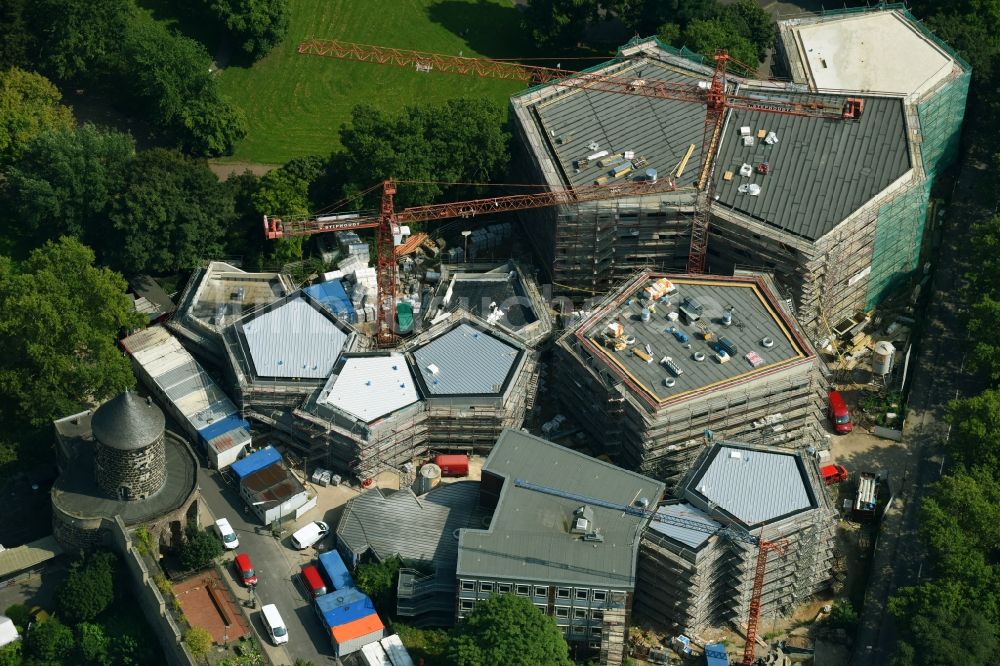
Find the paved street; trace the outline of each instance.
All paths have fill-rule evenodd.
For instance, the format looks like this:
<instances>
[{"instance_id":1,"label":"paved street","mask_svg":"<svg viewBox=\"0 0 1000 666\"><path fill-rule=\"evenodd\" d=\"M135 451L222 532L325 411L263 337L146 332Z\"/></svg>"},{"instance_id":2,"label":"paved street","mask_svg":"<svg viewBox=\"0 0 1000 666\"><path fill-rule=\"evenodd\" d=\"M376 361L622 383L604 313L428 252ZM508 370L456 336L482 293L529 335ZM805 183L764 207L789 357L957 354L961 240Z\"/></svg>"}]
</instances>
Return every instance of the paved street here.
<instances>
[{"instance_id":1,"label":"paved street","mask_svg":"<svg viewBox=\"0 0 1000 666\"><path fill-rule=\"evenodd\" d=\"M911 462L896 505L886 518L879 540L852 663L862 666L887 664L895 651L896 629L891 617L885 611L886 600L899 588L915 584L928 573L924 564L925 555L918 533L920 500L931 485L940 477L943 461L942 445L950 429L944 421L945 408L950 400L974 394L983 388L981 380L965 370L965 324L958 299L972 244L968 234L970 221L984 219L990 212L977 206L975 193L983 178L983 172L972 158L966 158L943 233L925 319L925 329L912 382L904 440L910 449Z\"/></svg>"},{"instance_id":2,"label":"paved street","mask_svg":"<svg viewBox=\"0 0 1000 666\"><path fill-rule=\"evenodd\" d=\"M243 505L234 488L226 486L218 475L210 470L199 469L199 479L203 500L216 517L227 517L239 536L240 544L238 551L248 553L260 579L256 589L257 607L250 611L252 625L274 664L290 664L299 659L310 661L317 665L340 662L332 655L332 649L309 600L296 579L301 565L316 555L315 550L311 548L301 552L293 550L288 543L287 535L280 542L268 533L255 533L256 517L243 512ZM262 604L275 603L289 630L289 643L279 649L271 646L262 627L259 610ZM325 519L320 508L308 512L300 522ZM248 592L243 588L238 586L237 595L242 602L248 599ZM323 545L330 546L331 541L329 536ZM232 564L226 569L232 576ZM288 536L293 531L289 522Z\"/></svg>"}]
</instances>

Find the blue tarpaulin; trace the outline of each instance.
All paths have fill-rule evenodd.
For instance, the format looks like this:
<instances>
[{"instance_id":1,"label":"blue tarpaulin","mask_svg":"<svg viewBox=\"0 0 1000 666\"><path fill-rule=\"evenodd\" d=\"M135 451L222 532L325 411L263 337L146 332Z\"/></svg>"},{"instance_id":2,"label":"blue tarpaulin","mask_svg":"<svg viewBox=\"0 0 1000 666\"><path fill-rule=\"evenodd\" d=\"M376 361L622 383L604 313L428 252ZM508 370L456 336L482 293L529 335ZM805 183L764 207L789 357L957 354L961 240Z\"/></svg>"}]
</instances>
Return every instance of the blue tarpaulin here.
<instances>
[{"instance_id":1,"label":"blue tarpaulin","mask_svg":"<svg viewBox=\"0 0 1000 666\"><path fill-rule=\"evenodd\" d=\"M307 287L302 291L339 317L351 323L356 323L356 313L350 298L339 280L332 280Z\"/></svg>"},{"instance_id":2,"label":"blue tarpaulin","mask_svg":"<svg viewBox=\"0 0 1000 666\"><path fill-rule=\"evenodd\" d=\"M355 585L353 579L347 569L338 551L333 550L325 552L319 555L319 562L323 570L326 574L334 590L341 590L354 587Z\"/></svg>"},{"instance_id":3,"label":"blue tarpaulin","mask_svg":"<svg viewBox=\"0 0 1000 666\"><path fill-rule=\"evenodd\" d=\"M247 476L281 461L281 454L270 445L232 464L230 469L241 480Z\"/></svg>"},{"instance_id":4,"label":"blue tarpaulin","mask_svg":"<svg viewBox=\"0 0 1000 666\"><path fill-rule=\"evenodd\" d=\"M729 666L729 661L725 645L718 642L718 644L710 644L705 647L706 666Z\"/></svg>"},{"instance_id":5,"label":"blue tarpaulin","mask_svg":"<svg viewBox=\"0 0 1000 666\"><path fill-rule=\"evenodd\" d=\"M202 443L206 443L214 438L231 430L237 430L241 428L248 430L250 427L249 422L234 414L216 421L197 432Z\"/></svg>"},{"instance_id":6,"label":"blue tarpaulin","mask_svg":"<svg viewBox=\"0 0 1000 666\"><path fill-rule=\"evenodd\" d=\"M368 616L376 612L373 604L369 597L355 588L328 593L315 599L317 613L327 627L336 627Z\"/></svg>"}]
</instances>

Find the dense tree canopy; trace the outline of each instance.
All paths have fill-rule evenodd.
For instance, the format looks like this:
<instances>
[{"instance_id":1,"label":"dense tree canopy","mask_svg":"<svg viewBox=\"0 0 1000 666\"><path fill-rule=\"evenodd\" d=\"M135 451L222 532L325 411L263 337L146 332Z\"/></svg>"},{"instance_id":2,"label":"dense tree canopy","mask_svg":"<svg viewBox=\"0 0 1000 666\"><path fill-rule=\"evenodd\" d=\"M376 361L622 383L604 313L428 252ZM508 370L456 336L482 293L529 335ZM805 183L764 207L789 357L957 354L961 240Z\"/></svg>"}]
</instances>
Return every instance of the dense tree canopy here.
<instances>
[{"instance_id":1,"label":"dense tree canopy","mask_svg":"<svg viewBox=\"0 0 1000 666\"><path fill-rule=\"evenodd\" d=\"M8 169L6 182L2 187L0 200L18 221L21 233L33 237L38 244L65 234L91 239L98 230L113 198L123 189L125 176L136 152L130 135L86 125L79 128L46 133L38 137L27 146L21 159Z\"/></svg>"},{"instance_id":2,"label":"dense tree canopy","mask_svg":"<svg viewBox=\"0 0 1000 666\"><path fill-rule=\"evenodd\" d=\"M554 619L543 614L528 599L511 595L499 595L479 602L471 614L454 628L449 647L449 657L458 666L492 666L496 664L506 664L510 666L569 666L573 663L568 657L568 646Z\"/></svg>"},{"instance_id":3,"label":"dense tree canopy","mask_svg":"<svg viewBox=\"0 0 1000 666\"><path fill-rule=\"evenodd\" d=\"M24 639L23 655L32 658L31 663L47 666L55 666L61 664L68 663L75 646L72 630L63 624L56 618L51 618L44 622L36 624Z\"/></svg>"},{"instance_id":4,"label":"dense tree canopy","mask_svg":"<svg viewBox=\"0 0 1000 666\"><path fill-rule=\"evenodd\" d=\"M143 323L144 318L136 313L126 293L126 284L122 277L108 269L94 266L94 252L74 239L63 238L35 250L23 264L15 264L10 258L0 256L0 346L4 351L0 358L0 416L8 427L14 423L46 424L54 418L76 413L88 402L102 400L134 384L129 361L116 349L115 340L119 332Z\"/></svg>"},{"instance_id":5,"label":"dense tree canopy","mask_svg":"<svg viewBox=\"0 0 1000 666\"><path fill-rule=\"evenodd\" d=\"M55 598L58 616L69 623L74 624L92 621L111 604L114 598L114 575L117 562L116 556L109 551L95 551L73 563L67 577L57 591Z\"/></svg>"},{"instance_id":6,"label":"dense tree canopy","mask_svg":"<svg viewBox=\"0 0 1000 666\"><path fill-rule=\"evenodd\" d=\"M192 522L185 530L185 539L180 551L180 560L183 567L189 570L196 570L204 568L210 565L212 561L223 553L223 547L221 541L214 535L200 528Z\"/></svg>"},{"instance_id":7,"label":"dense tree canopy","mask_svg":"<svg viewBox=\"0 0 1000 666\"><path fill-rule=\"evenodd\" d=\"M211 0L210 9L240 45L242 51L253 60L261 58L284 37L287 31L289 19L288 0Z\"/></svg>"},{"instance_id":8,"label":"dense tree canopy","mask_svg":"<svg viewBox=\"0 0 1000 666\"><path fill-rule=\"evenodd\" d=\"M102 625L84 622L75 627L79 655L86 664L97 664L103 666L110 663L109 657L111 642Z\"/></svg>"},{"instance_id":9,"label":"dense tree canopy","mask_svg":"<svg viewBox=\"0 0 1000 666\"><path fill-rule=\"evenodd\" d=\"M1000 390L991 389L973 397L957 400L949 405L948 419L952 424L951 436L947 444L950 455L967 466L981 465L997 469L1000 464Z\"/></svg>"},{"instance_id":10,"label":"dense tree canopy","mask_svg":"<svg viewBox=\"0 0 1000 666\"><path fill-rule=\"evenodd\" d=\"M602 9L600 0L529 0L522 16L523 27L529 31L533 41L540 46L551 50L576 46L588 26L599 20Z\"/></svg>"},{"instance_id":11,"label":"dense tree canopy","mask_svg":"<svg viewBox=\"0 0 1000 666\"><path fill-rule=\"evenodd\" d=\"M914 14L921 18L935 34L961 53L973 68L973 76L976 81L984 83L993 79L1000 71L997 64L1000 59L1000 0L915 0L909 4ZM990 95L995 97L996 85L991 85Z\"/></svg>"},{"instance_id":12,"label":"dense tree canopy","mask_svg":"<svg viewBox=\"0 0 1000 666\"><path fill-rule=\"evenodd\" d=\"M32 0L25 4L25 19L34 43L32 51L41 55L41 67L61 80L98 81L111 74L118 72L122 66L121 46L135 14L133 0Z\"/></svg>"},{"instance_id":13,"label":"dense tree canopy","mask_svg":"<svg viewBox=\"0 0 1000 666\"><path fill-rule=\"evenodd\" d=\"M27 65L30 42L29 35L24 17L26 0L5 0L0 6L0 70L10 67Z\"/></svg>"},{"instance_id":14,"label":"dense tree canopy","mask_svg":"<svg viewBox=\"0 0 1000 666\"><path fill-rule=\"evenodd\" d=\"M110 228L106 235L102 253L110 264L128 273L147 272L161 274L196 266L204 258L221 254L223 249L223 235L233 216L232 199L225 196L225 189L204 163L187 158L175 151L160 149L151 149L138 154L131 164L123 189L112 204L108 218Z\"/></svg>"},{"instance_id":15,"label":"dense tree canopy","mask_svg":"<svg viewBox=\"0 0 1000 666\"><path fill-rule=\"evenodd\" d=\"M61 95L54 85L43 76L14 67L0 72L0 163L17 160L30 142L41 134L50 131L68 131L74 126L74 118L69 108L60 104Z\"/></svg>"}]
</instances>

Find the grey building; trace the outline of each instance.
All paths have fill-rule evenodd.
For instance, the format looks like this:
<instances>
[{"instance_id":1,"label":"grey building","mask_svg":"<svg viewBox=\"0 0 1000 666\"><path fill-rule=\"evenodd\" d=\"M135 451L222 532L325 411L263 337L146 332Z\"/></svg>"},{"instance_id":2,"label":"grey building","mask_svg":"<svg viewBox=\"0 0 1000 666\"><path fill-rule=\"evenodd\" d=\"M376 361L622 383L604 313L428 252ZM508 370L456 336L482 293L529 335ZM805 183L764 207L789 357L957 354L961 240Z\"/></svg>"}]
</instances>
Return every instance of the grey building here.
<instances>
[{"instance_id":1,"label":"grey building","mask_svg":"<svg viewBox=\"0 0 1000 666\"><path fill-rule=\"evenodd\" d=\"M696 633L708 627L730 624L745 632L758 549L742 541L731 539L721 531L726 527L785 544L783 553L769 552L762 596L761 614L784 613L831 583L836 512L821 481L816 461L802 452L719 441L705 449L678 489L677 500L660 507L657 511L704 524L705 532L652 521L642 533L635 606L638 614L683 633Z\"/></svg>"},{"instance_id":2,"label":"grey building","mask_svg":"<svg viewBox=\"0 0 1000 666\"><path fill-rule=\"evenodd\" d=\"M556 389L560 402L598 446L624 466L676 484L704 447L706 429L723 438L758 441L785 446L820 445L824 382L816 364L816 355L766 278L669 275L642 272L609 294L604 301L571 324L557 341L554 368L557 376ZM697 308L696 322L684 314ZM722 344L730 351L720 354Z\"/></svg>"},{"instance_id":3,"label":"grey building","mask_svg":"<svg viewBox=\"0 0 1000 666\"><path fill-rule=\"evenodd\" d=\"M794 81L784 84L728 76L731 91L743 97L797 103L817 100L838 114L849 98L863 98L865 108L858 119L844 120L736 110L727 111L715 152L714 187L707 261L710 273L729 274L742 265L772 273L783 291L793 298L804 326L819 333L859 310L869 310L899 288L919 265L930 188L937 172L955 158L971 68L902 9L783 21L779 46ZM665 179L676 173L675 192L538 210L521 218L554 283L603 292L642 266L675 271L685 266L690 244L691 220L699 182L707 180L703 162L705 105L549 84L533 88L511 99L516 141L515 159L526 179L556 189L650 177L649 168ZM695 88L712 77L712 69L655 39L635 39L596 71L655 85L658 81Z\"/></svg>"},{"instance_id":4,"label":"grey building","mask_svg":"<svg viewBox=\"0 0 1000 666\"><path fill-rule=\"evenodd\" d=\"M458 583L457 618L468 616L478 601L495 594L513 594L530 599L542 612L553 617L578 655L599 653L602 664L621 664L636 584L636 564L640 535L648 519L514 486L517 479L624 505L640 502L655 505L664 493L664 484L516 430L504 430L483 466L478 506L493 513L486 528L460 530L456 576Z\"/></svg>"}]
</instances>

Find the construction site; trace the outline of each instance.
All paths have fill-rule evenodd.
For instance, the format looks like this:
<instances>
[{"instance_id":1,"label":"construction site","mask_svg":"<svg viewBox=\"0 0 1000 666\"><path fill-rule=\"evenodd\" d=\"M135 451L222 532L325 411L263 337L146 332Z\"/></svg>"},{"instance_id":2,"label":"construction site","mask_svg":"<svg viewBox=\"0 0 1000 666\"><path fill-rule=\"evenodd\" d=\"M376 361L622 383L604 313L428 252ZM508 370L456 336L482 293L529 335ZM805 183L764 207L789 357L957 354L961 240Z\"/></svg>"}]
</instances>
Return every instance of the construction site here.
<instances>
[{"instance_id":1,"label":"construction site","mask_svg":"<svg viewBox=\"0 0 1000 666\"><path fill-rule=\"evenodd\" d=\"M828 474L832 436L852 431L851 411L835 389L851 384L886 395L906 383L894 370L915 319L902 290L918 284L934 217L930 194L937 173L955 159L970 76L970 67L900 6L779 21L777 55L791 80L765 81L733 74L724 50L712 61L651 38L631 40L609 61L582 72L317 40L300 44L300 53L529 82L510 102L515 177L542 190L395 210L394 195L406 182L383 181L379 211L263 217L266 239L313 239L323 258L323 269L296 282L286 272L250 273L216 260L193 272L171 320L122 341L146 387L207 451L210 465L226 469L262 438L293 455L291 462L343 473L346 484L370 490L350 503L334 534L350 562L403 556L397 611L417 624L443 626L468 617L479 601L499 592L524 596L555 620L577 656L598 656L602 664L622 664L628 653L628 627L638 620L677 635L676 651L691 656L691 638L724 625L746 640L742 664L754 663L760 614L784 615L829 588L835 575L838 505L828 485L848 481L844 466ZM437 453L486 455L481 481L431 491L421 474ZM402 541L397 525L408 512L421 537ZM727 650L702 640L698 655ZM884 418L872 432L898 434ZM883 413L898 409L886 396Z\"/></svg>"}]
</instances>

